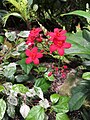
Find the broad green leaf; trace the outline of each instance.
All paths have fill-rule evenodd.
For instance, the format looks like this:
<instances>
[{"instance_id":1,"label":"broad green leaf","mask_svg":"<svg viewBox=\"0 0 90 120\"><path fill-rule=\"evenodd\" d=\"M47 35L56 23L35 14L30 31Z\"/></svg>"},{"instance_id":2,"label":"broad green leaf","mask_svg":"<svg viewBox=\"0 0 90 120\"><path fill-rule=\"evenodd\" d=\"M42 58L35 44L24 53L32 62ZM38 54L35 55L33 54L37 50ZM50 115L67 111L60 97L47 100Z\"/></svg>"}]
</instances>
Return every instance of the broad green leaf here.
<instances>
[{"instance_id":1,"label":"broad green leaf","mask_svg":"<svg viewBox=\"0 0 90 120\"><path fill-rule=\"evenodd\" d=\"M74 11L69 13L62 14L61 16L66 15L77 15L85 18L89 20L90 20L90 13L85 11L79 10Z\"/></svg>"},{"instance_id":2,"label":"broad green leaf","mask_svg":"<svg viewBox=\"0 0 90 120\"><path fill-rule=\"evenodd\" d=\"M45 112L44 113L44 108L42 108L42 107L38 105L39 106L33 106L30 111L26 119L24 120L44 120Z\"/></svg>"},{"instance_id":3,"label":"broad green leaf","mask_svg":"<svg viewBox=\"0 0 90 120\"><path fill-rule=\"evenodd\" d=\"M46 72L44 75L45 78L50 81L54 81L55 79L54 75L53 74L50 76L48 76L49 72Z\"/></svg>"},{"instance_id":4,"label":"broad green leaf","mask_svg":"<svg viewBox=\"0 0 90 120\"><path fill-rule=\"evenodd\" d=\"M0 85L0 92L1 92L5 89L4 86Z\"/></svg>"},{"instance_id":5,"label":"broad green leaf","mask_svg":"<svg viewBox=\"0 0 90 120\"><path fill-rule=\"evenodd\" d=\"M71 97L71 98L69 102L69 105L70 111L78 110L83 104L85 99L86 98L85 93L79 92L75 94Z\"/></svg>"},{"instance_id":6,"label":"broad green leaf","mask_svg":"<svg viewBox=\"0 0 90 120\"><path fill-rule=\"evenodd\" d=\"M67 115L67 114L58 113L57 115L56 113L56 120L70 120L68 116Z\"/></svg>"},{"instance_id":7,"label":"broad green leaf","mask_svg":"<svg viewBox=\"0 0 90 120\"><path fill-rule=\"evenodd\" d=\"M52 94L50 97L51 102L53 103L57 103L60 97L60 95L58 94Z\"/></svg>"},{"instance_id":8,"label":"broad green leaf","mask_svg":"<svg viewBox=\"0 0 90 120\"><path fill-rule=\"evenodd\" d=\"M12 31L14 32L6 32L5 35L7 37L9 41L15 41L16 37L16 32Z\"/></svg>"},{"instance_id":9,"label":"broad green leaf","mask_svg":"<svg viewBox=\"0 0 90 120\"><path fill-rule=\"evenodd\" d=\"M43 92L47 92L48 88L49 88L51 83L44 78L38 78L37 80L36 78L35 85L36 86L41 88Z\"/></svg>"},{"instance_id":10,"label":"broad green leaf","mask_svg":"<svg viewBox=\"0 0 90 120\"><path fill-rule=\"evenodd\" d=\"M90 80L90 72L85 72L82 76L83 79Z\"/></svg>"},{"instance_id":11,"label":"broad green leaf","mask_svg":"<svg viewBox=\"0 0 90 120\"><path fill-rule=\"evenodd\" d=\"M25 63L25 59L26 58L22 59L19 63L22 69L22 71L23 69L25 73L29 74L29 73L33 66L33 64L27 64Z\"/></svg>"},{"instance_id":12,"label":"broad green leaf","mask_svg":"<svg viewBox=\"0 0 90 120\"><path fill-rule=\"evenodd\" d=\"M74 34L70 34L67 38L67 42L70 42L72 46L71 47L71 48L65 50L65 53L68 54L78 55L85 58L89 58L90 60L90 48L89 50L90 46L90 42L83 38L82 31L81 31L79 32L78 32Z\"/></svg>"},{"instance_id":13,"label":"broad green leaf","mask_svg":"<svg viewBox=\"0 0 90 120\"><path fill-rule=\"evenodd\" d=\"M69 111L69 107L68 103L70 98L67 96L60 96L59 102L55 105L52 106L53 110L58 113L67 113Z\"/></svg>"},{"instance_id":14,"label":"broad green leaf","mask_svg":"<svg viewBox=\"0 0 90 120\"><path fill-rule=\"evenodd\" d=\"M26 87L22 84L16 84L12 86L12 90L18 93L21 93L26 94L24 93L29 92L28 88Z\"/></svg>"},{"instance_id":15,"label":"broad green leaf","mask_svg":"<svg viewBox=\"0 0 90 120\"><path fill-rule=\"evenodd\" d=\"M4 100L2 99L0 99L0 120L3 118L6 110L6 104Z\"/></svg>"}]
</instances>

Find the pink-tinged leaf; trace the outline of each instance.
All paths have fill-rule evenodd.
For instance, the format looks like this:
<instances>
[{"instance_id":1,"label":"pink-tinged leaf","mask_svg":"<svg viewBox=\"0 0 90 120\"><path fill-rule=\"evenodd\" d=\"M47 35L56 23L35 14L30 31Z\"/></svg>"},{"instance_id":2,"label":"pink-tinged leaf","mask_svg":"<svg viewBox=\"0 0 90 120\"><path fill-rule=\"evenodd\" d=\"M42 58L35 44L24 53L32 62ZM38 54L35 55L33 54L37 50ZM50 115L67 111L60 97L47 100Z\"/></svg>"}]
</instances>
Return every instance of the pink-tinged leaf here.
<instances>
[{"instance_id":1,"label":"pink-tinged leaf","mask_svg":"<svg viewBox=\"0 0 90 120\"><path fill-rule=\"evenodd\" d=\"M59 56L63 56L64 54L64 49L62 48L60 49L58 49L58 53L61 55Z\"/></svg>"},{"instance_id":2,"label":"pink-tinged leaf","mask_svg":"<svg viewBox=\"0 0 90 120\"><path fill-rule=\"evenodd\" d=\"M25 60L26 64L30 64L32 61L31 57L26 58L26 62Z\"/></svg>"},{"instance_id":3,"label":"pink-tinged leaf","mask_svg":"<svg viewBox=\"0 0 90 120\"><path fill-rule=\"evenodd\" d=\"M39 63L39 61L37 57L34 61L33 59L34 64L38 65Z\"/></svg>"}]
</instances>

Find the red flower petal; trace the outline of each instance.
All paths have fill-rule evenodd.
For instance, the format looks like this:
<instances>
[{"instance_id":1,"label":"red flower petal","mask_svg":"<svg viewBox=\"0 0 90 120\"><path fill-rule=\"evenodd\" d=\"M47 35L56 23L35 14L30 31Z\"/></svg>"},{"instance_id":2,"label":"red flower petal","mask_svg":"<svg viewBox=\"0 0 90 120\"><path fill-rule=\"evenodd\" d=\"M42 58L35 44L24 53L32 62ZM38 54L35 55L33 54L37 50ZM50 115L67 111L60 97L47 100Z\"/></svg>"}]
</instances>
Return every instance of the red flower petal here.
<instances>
[{"instance_id":1,"label":"red flower petal","mask_svg":"<svg viewBox=\"0 0 90 120\"><path fill-rule=\"evenodd\" d=\"M62 35L66 34L68 32L65 30L63 30L59 33Z\"/></svg>"},{"instance_id":2,"label":"red flower petal","mask_svg":"<svg viewBox=\"0 0 90 120\"><path fill-rule=\"evenodd\" d=\"M63 45L63 48L70 48L71 46L71 44L67 42L66 41Z\"/></svg>"},{"instance_id":3,"label":"red flower petal","mask_svg":"<svg viewBox=\"0 0 90 120\"><path fill-rule=\"evenodd\" d=\"M64 54L64 49L62 48L60 49L58 49L58 53L61 55L59 56L63 56Z\"/></svg>"},{"instance_id":4,"label":"red flower petal","mask_svg":"<svg viewBox=\"0 0 90 120\"><path fill-rule=\"evenodd\" d=\"M30 64L32 61L33 60L32 59L30 57L26 58L26 62L25 60L26 64Z\"/></svg>"},{"instance_id":5,"label":"red flower petal","mask_svg":"<svg viewBox=\"0 0 90 120\"><path fill-rule=\"evenodd\" d=\"M39 61L37 57L34 61L33 59L34 64L38 65L39 63Z\"/></svg>"},{"instance_id":6,"label":"red flower petal","mask_svg":"<svg viewBox=\"0 0 90 120\"><path fill-rule=\"evenodd\" d=\"M38 52L37 54L37 58L39 58L43 57L43 54Z\"/></svg>"},{"instance_id":7,"label":"red flower petal","mask_svg":"<svg viewBox=\"0 0 90 120\"><path fill-rule=\"evenodd\" d=\"M50 47L50 51L52 54L52 52L57 50L57 48L53 43Z\"/></svg>"},{"instance_id":8,"label":"red flower petal","mask_svg":"<svg viewBox=\"0 0 90 120\"><path fill-rule=\"evenodd\" d=\"M36 53L37 53L38 49L39 48L35 47L30 51Z\"/></svg>"},{"instance_id":9,"label":"red flower petal","mask_svg":"<svg viewBox=\"0 0 90 120\"><path fill-rule=\"evenodd\" d=\"M28 56L30 56L31 52L29 49L26 49L25 54Z\"/></svg>"}]
</instances>

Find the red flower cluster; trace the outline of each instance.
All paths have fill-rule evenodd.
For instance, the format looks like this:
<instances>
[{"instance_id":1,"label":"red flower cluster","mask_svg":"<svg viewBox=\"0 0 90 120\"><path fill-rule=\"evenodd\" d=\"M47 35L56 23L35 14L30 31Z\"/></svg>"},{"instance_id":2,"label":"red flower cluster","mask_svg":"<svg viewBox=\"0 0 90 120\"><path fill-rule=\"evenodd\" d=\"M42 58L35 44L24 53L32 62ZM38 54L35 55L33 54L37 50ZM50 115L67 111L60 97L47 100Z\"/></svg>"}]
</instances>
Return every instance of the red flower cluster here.
<instances>
[{"instance_id":1,"label":"red flower cluster","mask_svg":"<svg viewBox=\"0 0 90 120\"><path fill-rule=\"evenodd\" d=\"M31 45L33 45L35 40L39 42L42 42L42 38L39 33L42 31L40 28L33 28L30 32L29 36L28 36L26 44Z\"/></svg>"},{"instance_id":2,"label":"red flower cluster","mask_svg":"<svg viewBox=\"0 0 90 120\"><path fill-rule=\"evenodd\" d=\"M30 33L27 39L26 44L28 45L28 49L26 49L25 54L26 52L26 56L29 58L26 58L26 64L31 64L29 63L34 62L34 64L39 64L39 58L43 57L42 51L45 51L43 50L39 51L41 52L38 52L38 48L36 46L35 41L37 41L36 43L38 42L42 42L42 38L43 39L41 34L40 33L42 30L39 28L33 28L30 32ZM61 29L56 28L55 27L54 32L49 32L48 35L50 36L49 40L51 40L53 42L50 46L50 53L51 53L57 50L61 57L62 56L64 55L64 49L66 48L70 48L71 46L71 44L66 42L66 38L65 34L66 32L65 30L61 30ZM47 54L47 51L46 52Z\"/></svg>"},{"instance_id":3,"label":"red flower cluster","mask_svg":"<svg viewBox=\"0 0 90 120\"><path fill-rule=\"evenodd\" d=\"M66 48L70 48L71 46L71 44L67 42L66 41L66 35L65 37L66 30L63 30L56 28L55 27L54 32L49 32L48 35L50 36L50 40L53 42L50 47L50 53L51 53L57 50L60 56L63 56L64 54L64 49Z\"/></svg>"}]
</instances>

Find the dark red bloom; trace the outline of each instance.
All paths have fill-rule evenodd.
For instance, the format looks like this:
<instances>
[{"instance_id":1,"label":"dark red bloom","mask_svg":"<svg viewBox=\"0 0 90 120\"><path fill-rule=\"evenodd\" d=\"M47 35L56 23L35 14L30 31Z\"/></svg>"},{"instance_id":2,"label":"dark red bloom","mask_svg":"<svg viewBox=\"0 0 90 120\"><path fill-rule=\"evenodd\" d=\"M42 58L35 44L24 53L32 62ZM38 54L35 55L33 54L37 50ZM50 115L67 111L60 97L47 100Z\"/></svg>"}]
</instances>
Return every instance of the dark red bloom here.
<instances>
[{"instance_id":1,"label":"dark red bloom","mask_svg":"<svg viewBox=\"0 0 90 120\"><path fill-rule=\"evenodd\" d=\"M43 54L40 52L38 52L38 48L37 47L33 47L35 48L32 48L31 52L29 49L26 49L25 53L27 54L25 55L29 57L27 58L26 59L26 64L30 64L31 62L35 62L33 63L37 65L38 63L39 65L39 59L37 59L43 57Z\"/></svg>"},{"instance_id":2,"label":"dark red bloom","mask_svg":"<svg viewBox=\"0 0 90 120\"><path fill-rule=\"evenodd\" d=\"M56 28L55 27L54 32L49 32L48 35L50 36L50 40L53 42L50 47L50 53L51 53L57 50L61 57L62 56L64 55L64 49L66 48L70 48L71 46L71 44L67 42L66 43L66 38L65 33L66 35L66 30L63 30Z\"/></svg>"}]
</instances>

